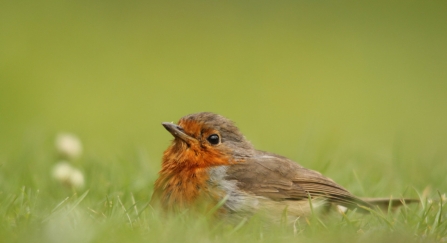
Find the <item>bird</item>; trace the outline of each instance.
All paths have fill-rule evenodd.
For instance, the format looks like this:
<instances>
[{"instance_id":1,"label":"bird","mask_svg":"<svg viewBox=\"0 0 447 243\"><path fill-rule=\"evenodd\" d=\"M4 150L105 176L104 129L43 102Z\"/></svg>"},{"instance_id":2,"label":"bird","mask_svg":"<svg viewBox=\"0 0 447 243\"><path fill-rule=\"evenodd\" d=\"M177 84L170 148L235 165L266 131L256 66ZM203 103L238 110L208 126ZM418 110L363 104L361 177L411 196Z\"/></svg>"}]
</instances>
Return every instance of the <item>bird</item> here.
<instances>
[{"instance_id":1,"label":"bird","mask_svg":"<svg viewBox=\"0 0 447 243\"><path fill-rule=\"evenodd\" d=\"M163 154L161 169L155 182L150 204L158 205L166 212L175 212L200 208L213 209L217 206L216 214L229 218L246 218L259 213L265 215L269 220L280 221L286 212L288 220L292 220L311 216L314 210L330 205L337 205L358 211L367 212L374 208L373 204L353 195L346 189L329 178L316 171L304 167L289 158L269 152L258 150L245 137L232 120L211 112L202 112L187 115L181 118L177 124L170 122L162 122L163 127L175 138ZM379 204L389 200L370 200L375 204ZM398 199L392 202L399 203Z\"/></svg>"}]
</instances>

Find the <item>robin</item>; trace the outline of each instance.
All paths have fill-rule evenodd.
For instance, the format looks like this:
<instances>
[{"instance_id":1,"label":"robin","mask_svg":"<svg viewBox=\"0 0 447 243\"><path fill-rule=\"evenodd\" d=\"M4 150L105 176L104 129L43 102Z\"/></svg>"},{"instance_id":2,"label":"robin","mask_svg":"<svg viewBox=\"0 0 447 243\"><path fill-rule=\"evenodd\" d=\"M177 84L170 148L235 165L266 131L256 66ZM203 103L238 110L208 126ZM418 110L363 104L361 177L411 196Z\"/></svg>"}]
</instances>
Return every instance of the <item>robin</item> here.
<instances>
[{"instance_id":1,"label":"robin","mask_svg":"<svg viewBox=\"0 0 447 243\"><path fill-rule=\"evenodd\" d=\"M175 137L172 143L163 154L161 170L155 184L151 203L159 203L165 211L172 211L189 209L204 202L211 206L221 204L219 212L225 215L235 215L245 217L263 211L274 220L280 220L286 210L288 217L294 218L309 216L313 209L319 208L324 205L333 204L340 205L351 209L356 208L360 211L367 211L368 208L373 208L372 204L355 196L332 180L315 171L303 167L297 163L285 157L272 153L258 150L248 141L231 120L220 115L208 112L186 115L176 124L165 122L161 124Z\"/></svg>"}]
</instances>

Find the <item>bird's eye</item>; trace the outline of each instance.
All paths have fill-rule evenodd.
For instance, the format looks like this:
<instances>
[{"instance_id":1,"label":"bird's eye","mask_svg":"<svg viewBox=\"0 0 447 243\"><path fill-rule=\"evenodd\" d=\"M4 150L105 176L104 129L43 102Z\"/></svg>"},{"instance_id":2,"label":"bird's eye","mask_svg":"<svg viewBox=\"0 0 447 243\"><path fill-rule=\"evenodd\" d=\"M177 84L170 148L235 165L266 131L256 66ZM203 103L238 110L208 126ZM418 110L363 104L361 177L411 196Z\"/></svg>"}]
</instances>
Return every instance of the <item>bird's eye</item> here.
<instances>
[{"instance_id":1,"label":"bird's eye","mask_svg":"<svg viewBox=\"0 0 447 243\"><path fill-rule=\"evenodd\" d=\"M214 145L219 144L220 140L218 135L217 134L213 134L211 135L210 135L207 139L210 143Z\"/></svg>"}]
</instances>

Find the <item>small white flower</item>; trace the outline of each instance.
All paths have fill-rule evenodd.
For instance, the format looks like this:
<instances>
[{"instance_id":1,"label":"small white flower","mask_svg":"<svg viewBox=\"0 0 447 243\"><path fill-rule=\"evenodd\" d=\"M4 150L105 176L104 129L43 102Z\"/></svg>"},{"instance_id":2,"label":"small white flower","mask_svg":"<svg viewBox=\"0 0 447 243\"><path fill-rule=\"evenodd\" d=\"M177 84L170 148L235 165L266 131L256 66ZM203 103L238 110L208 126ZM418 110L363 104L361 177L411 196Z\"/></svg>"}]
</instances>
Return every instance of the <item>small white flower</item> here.
<instances>
[{"instance_id":1,"label":"small white flower","mask_svg":"<svg viewBox=\"0 0 447 243\"><path fill-rule=\"evenodd\" d=\"M62 162L57 163L53 168L52 174L54 178L62 184L69 187L73 187L79 189L83 188L84 184L84 177L81 171L77 169L72 167L69 163L65 161L60 161Z\"/></svg>"},{"instance_id":2,"label":"small white flower","mask_svg":"<svg viewBox=\"0 0 447 243\"><path fill-rule=\"evenodd\" d=\"M74 187L80 189L84 187L84 177L81 171L75 168L73 168L70 177L70 184Z\"/></svg>"},{"instance_id":3,"label":"small white flower","mask_svg":"<svg viewBox=\"0 0 447 243\"><path fill-rule=\"evenodd\" d=\"M59 154L68 159L74 159L80 156L82 152L82 144L79 138L76 136L72 134L66 133L61 133L57 135L56 140L56 148Z\"/></svg>"},{"instance_id":4,"label":"small white flower","mask_svg":"<svg viewBox=\"0 0 447 243\"><path fill-rule=\"evenodd\" d=\"M69 180L73 169L69 163L65 161L60 161L62 162L57 163L53 168L52 174L55 179L64 184L68 183Z\"/></svg>"}]
</instances>

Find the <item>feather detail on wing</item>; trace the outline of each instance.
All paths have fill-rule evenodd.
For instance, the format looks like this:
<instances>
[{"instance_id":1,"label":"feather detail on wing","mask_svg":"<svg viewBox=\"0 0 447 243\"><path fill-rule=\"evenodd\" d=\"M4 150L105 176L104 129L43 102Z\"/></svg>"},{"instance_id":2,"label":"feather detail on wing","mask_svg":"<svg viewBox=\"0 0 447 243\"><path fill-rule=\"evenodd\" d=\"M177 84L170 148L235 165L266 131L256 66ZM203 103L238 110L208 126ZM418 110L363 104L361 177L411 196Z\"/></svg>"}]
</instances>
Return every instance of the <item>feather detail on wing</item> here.
<instances>
[{"instance_id":1,"label":"feather detail on wing","mask_svg":"<svg viewBox=\"0 0 447 243\"><path fill-rule=\"evenodd\" d=\"M279 201L287 200L292 201L307 200L309 196L312 198L320 198L336 204L351 208L362 206L372 208L370 204L354 196L345 189L330 179L315 171L309 170L290 160L284 157L269 153L259 151L257 156L249 158L242 162L229 166L226 179L236 181L239 188L244 191L259 196L266 197L272 200Z\"/></svg>"}]
</instances>

